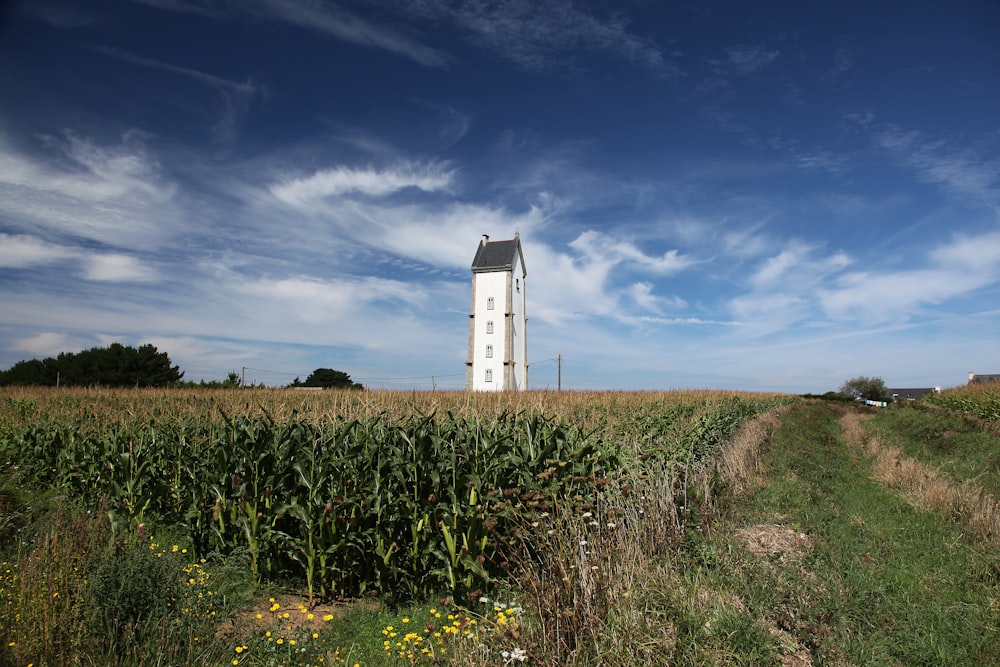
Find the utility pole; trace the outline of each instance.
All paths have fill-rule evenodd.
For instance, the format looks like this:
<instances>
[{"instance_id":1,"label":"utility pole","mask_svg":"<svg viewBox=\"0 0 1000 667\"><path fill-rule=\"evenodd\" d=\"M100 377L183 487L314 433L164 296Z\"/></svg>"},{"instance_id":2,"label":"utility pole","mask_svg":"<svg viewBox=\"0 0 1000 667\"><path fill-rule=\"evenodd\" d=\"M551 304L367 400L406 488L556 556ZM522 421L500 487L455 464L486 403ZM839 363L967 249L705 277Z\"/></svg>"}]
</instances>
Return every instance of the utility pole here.
<instances>
[{"instance_id":1,"label":"utility pole","mask_svg":"<svg viewBox=\"0 0 1000 667\"><path fill-rule=\"evenodd\" d=\"M557 357L557 391L561 391L561 353Z\"/></svg>"}]
</instances>

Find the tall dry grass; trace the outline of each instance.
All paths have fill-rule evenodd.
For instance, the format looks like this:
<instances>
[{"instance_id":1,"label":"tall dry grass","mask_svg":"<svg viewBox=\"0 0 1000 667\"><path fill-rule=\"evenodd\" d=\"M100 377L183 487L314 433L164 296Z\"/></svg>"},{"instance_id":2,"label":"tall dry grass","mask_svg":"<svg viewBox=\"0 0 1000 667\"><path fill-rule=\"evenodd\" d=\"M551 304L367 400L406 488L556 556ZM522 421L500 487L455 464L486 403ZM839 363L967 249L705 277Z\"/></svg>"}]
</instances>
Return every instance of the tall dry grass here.
<instances>
[{"instance_id":1,"label":"tall dry grass","mask_svg":"<svg viewBox=\"0 0 1000 667\"><path fill-rule=\"evenodd\" d=\"M900 448L887 444L881 435L871 435L864 427L864 422L871 417L850 411L841 420L844 435L848 442L856 446L873 459L873 476L887 486L900 491L914 507L948 513L964 524L974 536L986 541L1000 543L1000 504L972 480L955 483L937 468L926 465L915 459L905 456Z\"/></svg>"},{"instance_id":2,"label":"tall dry grass","mask_svg":"<svg viewBox=\"0 0 1000 667\"><path fill-rule=\"evenodd\" d=\"M741 496L760 483L764 477L761 465L761 448L768 437L777 426L784 409L778 408L762 415L741 427L730 441L713 460L714 471L724 482L730 494L735 497Z\"/></svg>"}]
</instances>

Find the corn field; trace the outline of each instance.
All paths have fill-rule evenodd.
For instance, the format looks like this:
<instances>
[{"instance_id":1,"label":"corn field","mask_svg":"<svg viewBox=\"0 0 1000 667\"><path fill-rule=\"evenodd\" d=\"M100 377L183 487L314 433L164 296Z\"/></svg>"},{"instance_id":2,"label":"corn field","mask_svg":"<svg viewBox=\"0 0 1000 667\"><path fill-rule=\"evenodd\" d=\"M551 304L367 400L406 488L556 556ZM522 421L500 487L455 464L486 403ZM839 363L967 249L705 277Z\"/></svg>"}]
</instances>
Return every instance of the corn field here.
<instances>
[{"instance_id":1,"label":"corn field","mask_svg":"<svg viewBox=\"0 0 1000 667\"><path fill-rule=\"evenodd\" d=\"M81 507L108 512L114 531L129 535L169 528L187 535L197 554L246 552L256 582L297 580L311 597L354 596L372 591L393 599L437 595L474 596L503 578L514 528L528 517L596 503L606 487L646 466L673 466L681 473L711 454L736 428L755 415L791 400L790 396L718 392L620 393L536 393L483 396L458 393L299 392L272 390L67 390L9 389L0 394L0 471L38 489L54 489Z\"/></svg>"},{"instance_id":2,"label":"corn field","mask_svg":"<svg viewBox=\"0 0 1000 667\"><path fill-rule=\"evenodd\" d=\"M1000 421L1000 384L990 384L966 386L947 390L939 394L932 394L925 397L927 402L952 410L969 414L985 420L995 422Z\"/></svg>"}]
</instances>

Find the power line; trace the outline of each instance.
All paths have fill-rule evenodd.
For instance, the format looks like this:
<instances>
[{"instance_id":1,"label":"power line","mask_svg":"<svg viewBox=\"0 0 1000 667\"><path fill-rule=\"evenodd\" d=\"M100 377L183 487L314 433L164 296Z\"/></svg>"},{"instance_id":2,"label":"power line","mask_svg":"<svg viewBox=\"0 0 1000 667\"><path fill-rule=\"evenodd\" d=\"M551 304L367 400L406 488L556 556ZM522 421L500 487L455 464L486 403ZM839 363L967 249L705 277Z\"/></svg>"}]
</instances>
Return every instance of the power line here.
<instances>
[{"instance_id":1,"label":"power line","mask_svg":"<svg viewBox=\"0 0 1000 667\"><path fill-rule=\"evenodd\" d=\"M356 381L392 381L415 380L432 380L436 378L465 376L465 373L452 373L448 374L430 374L414 376L363 377L351 378ZM242 368L244 372L248 370L272 374L294 377L308 376L311 373L299 373L266 369L244 366Z\"/></svg>"},{"instance_id":2,"label":"power line","mask_svg":"<svg viewBox=\"0 0 1000 667\"><path fill-rule=\"evenodd\" d=\"M280 371L276 371L264 369L243 366L243 370L251 370L255 371L275 374L293 376L299 376L304 375L301 373L296 373Z\"/></svg>"},{"instance_id":3,"label":"power line","mask_svg":"<svg viewBox=\"0 0 1000 667\"><path fill-rule=\"evenodd\" d=\"M415 376L387 377L365 377L355 378L358 380L364 380L369 381L376 380L380 381L397 380L428 379L443 377L451 377L464 376L466 373L454 373L452 374L439 374Z\"/></svg>"},{"instance_id":4,"label":"power line","mask_svg":"<svg viewBox=\"0 0 1000 667\"><path fill-rule=\"evenodd\" d=\"M463 373L448 373L407 376L363 377L357 377L352 379L359 382L369 382L378 381L383 382L417 380L429 380L433 382L438 378L463 377L467 374ZM245 371L249 370L264 373L293 377L309 376L311 372L306 373L272 370L246 366L242 366L243 376L241 380L245 380ZM552 362L557 363L560 361L556 358L549 358L530 362L529 361L528 366L537 365Z\"/></svg>"}]
</instances>

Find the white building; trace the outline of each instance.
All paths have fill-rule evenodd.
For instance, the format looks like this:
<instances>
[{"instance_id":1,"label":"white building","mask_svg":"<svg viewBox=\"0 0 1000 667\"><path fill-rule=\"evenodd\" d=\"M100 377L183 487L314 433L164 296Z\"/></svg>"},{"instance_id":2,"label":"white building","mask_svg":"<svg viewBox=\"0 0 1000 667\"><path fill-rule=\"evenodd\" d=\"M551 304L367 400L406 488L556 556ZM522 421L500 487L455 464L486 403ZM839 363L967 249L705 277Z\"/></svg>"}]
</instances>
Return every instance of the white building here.
<instances>
[{"instance_id":1,"label":"white building","mask_svg":"<svg viewBox=\"0 0 1000 667\"><path fill-rule=\"evenodd\" d=\"M525 289L526 270L519 236L516 232L513 240L491 241L484 235L477 249L472 265L472 308L470 314L466 385L467 390L488 391L523 390L527 388L527 363Z\"/></svg>"}]
</instances>

